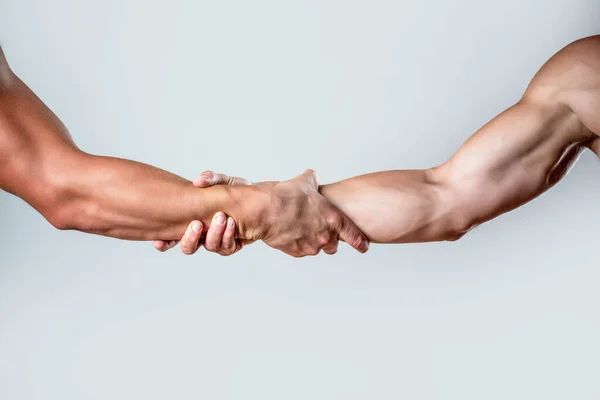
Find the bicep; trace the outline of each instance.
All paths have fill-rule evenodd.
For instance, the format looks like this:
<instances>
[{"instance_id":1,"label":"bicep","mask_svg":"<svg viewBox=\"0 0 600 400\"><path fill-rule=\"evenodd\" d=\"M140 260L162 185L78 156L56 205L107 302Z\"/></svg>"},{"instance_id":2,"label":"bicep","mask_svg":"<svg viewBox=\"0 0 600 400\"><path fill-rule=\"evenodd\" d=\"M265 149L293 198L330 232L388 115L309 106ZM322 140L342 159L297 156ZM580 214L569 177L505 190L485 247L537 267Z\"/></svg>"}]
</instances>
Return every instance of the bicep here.
<instances>
[{"instance_id":1,"label":"bicep","mask_svg":"<svg viewBox=\"0 0 600 400\"><path fill-rule=\"evenodd\" d=\"M535 198L560 180L590 137L582 131L580 122L570 110L562 105L545 103L533 95L526 95L520 102L508 109L484 126L465 143L450 160L436 169L438 175L446 184L464 220L467 229L517 207Z\"/></svg>"}]
</instances>

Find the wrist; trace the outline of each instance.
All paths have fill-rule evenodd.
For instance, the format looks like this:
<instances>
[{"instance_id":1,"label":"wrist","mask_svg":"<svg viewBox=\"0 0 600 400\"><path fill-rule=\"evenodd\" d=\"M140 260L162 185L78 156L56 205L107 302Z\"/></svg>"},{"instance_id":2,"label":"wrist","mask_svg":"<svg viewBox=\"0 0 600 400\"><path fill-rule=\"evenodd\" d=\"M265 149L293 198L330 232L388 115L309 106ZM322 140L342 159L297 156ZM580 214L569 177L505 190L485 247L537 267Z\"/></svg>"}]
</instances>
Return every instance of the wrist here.
<instances>
[{"instance_id":1,"label":"wrist","mask_svg":"<svg viewBox=\"0 0 600 400\"><path fill-rule=\"evenodd\" d=\"M339 195L342 190L343 189L338 181L337 183L328 184L319 186L319 193L328 200L332 204L339 208L341 200L343 200L343 196Z\"/></svg>"},{"instance_id":2,"label":"wrist","mask_svg":"<svg viewBox=\"0 0 600 400\"><path fill-rule=\"evenodd\" d=\"M246 186L228 186L227 191L234 205L231 212L224 211L236 221L237 229L237 237L246 240L259 240L264 238L267 233L275 209L274 204L275 200L270 188L259 185L250 185Z\"/></svg>"}]
</instances>

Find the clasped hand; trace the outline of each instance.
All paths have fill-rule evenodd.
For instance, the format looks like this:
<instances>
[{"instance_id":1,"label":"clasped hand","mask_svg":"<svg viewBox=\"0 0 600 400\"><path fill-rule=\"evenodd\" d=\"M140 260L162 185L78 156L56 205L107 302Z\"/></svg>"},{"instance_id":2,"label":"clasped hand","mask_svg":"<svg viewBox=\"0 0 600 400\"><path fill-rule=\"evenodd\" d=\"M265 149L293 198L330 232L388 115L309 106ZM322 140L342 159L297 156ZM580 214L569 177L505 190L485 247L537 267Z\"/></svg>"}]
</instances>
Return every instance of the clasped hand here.
<instances>
[{"instance_id":1,"label":"clasped hand","mask_svg":"<svg viewBox=\"0 0 600 400\"><path fill-rule=\"evenodd\" d=\"M245 179L207 171L201 174L193 183L197 188L204 188L216 185L255 185L268 200L270 206L251 223L244 221L237 221L221 212L215 214L209 226L204 226L201 221L191 221L181 240L164 241L158 240L153 242L154 247L161 252L169 250L181 242L181 249L184 254L194 254L202 245L208 251L228 256L240 251L243 247L260 239L270 246L294 257L315 256L322 250L329 255L337 252L339 239L344 241L361 253L367 252L370 242L351 220L319 193L319 184L315 171L308 171L288 181L251 183Z\"/></svg>"}]
</instances>

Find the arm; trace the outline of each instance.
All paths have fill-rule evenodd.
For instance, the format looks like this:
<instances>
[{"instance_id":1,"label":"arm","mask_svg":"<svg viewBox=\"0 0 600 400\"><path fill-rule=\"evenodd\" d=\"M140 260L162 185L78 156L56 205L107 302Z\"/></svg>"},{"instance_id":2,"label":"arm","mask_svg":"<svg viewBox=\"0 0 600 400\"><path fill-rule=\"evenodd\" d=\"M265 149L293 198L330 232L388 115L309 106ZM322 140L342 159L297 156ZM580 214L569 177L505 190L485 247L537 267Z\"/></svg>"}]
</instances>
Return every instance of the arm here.
<instances>
[{"instance_id":1,"label":"arm","mask_svg":"<svg viewBox=\"0 0 600 400\"><path fill-rule=\"evenodd\" d=\"M226 211L229 215L243 219L241 213L249 211L250 207L245 208L239 197L249 188L215 187L200 191L194 190L190 182L170 173L151 166L123 159L90 155L78 149L60 120L46 107L24 83L9 70L2 56L0 62L2 70L0 85L0 188L19 196L40 212L50 222L59 229L72 229L130 240L173 239L181 237L189 221L195 219L203 221L207 227L213 214L219 210Z\"/></svg>"},{"instance_id":2,"label":"arm","mask_svg":"<svg viewBox=\"0 0 600 400\"><path fill-rule=\"evenodd\" d=\"M600 105L600 37L593 37L576 42L556 54L538 73L519 102L498 116L473 135L449 160L440 166L425 170L405 170L382 172L357 177L321 187L321 193L353 220L372 242L397 243L455 240L475 226L513 209L535 198L558 182L583 148L597 146L597 137L588 127L598 126Z\"/></svg>"},{"instance_id":3,"label":"arm","mask_svg":"<svg viewBox=\"0 0 600 400\"><path fill-rule=\"evenodd\" d=\"M318 192L318 185L310 173L288 181L268 186L216 186L198 191L189 181L163 170L144 164L117 158L90 155L78 149L64 125L22 81L13 73L0 48L0 188L20 197L37 210L58 229L72 229L129 240L176 240L183 235L190 220L200 220L203 224L203 233L209 229L211 218L219 209L237 221L237 237L248 241L263 240L269 245L295 256L314 254L337 238L348 241L359 251L366 252L367 240L351 221L325 200ZM321 211L328 206L328 212Z\"/></svg>"}]
</instances>

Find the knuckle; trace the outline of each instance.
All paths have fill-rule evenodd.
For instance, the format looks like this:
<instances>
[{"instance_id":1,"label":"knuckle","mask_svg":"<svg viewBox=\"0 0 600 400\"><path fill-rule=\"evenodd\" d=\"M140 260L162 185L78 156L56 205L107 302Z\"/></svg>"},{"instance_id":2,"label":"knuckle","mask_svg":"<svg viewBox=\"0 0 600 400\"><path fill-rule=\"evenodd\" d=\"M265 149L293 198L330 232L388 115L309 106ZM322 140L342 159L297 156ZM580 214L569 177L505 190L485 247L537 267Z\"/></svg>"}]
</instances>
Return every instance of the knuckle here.
<instances>
[{"instance_id":1,"label":"knuckle","mask_svg":"<svg viewBox=\"0 0 600 400\"><path fill-rule=\"evenodd\" d=\"M322 236L318 238L318 243L320 247L326 246L327 245L331 242L331 238L326 236Z\"/></svg>"},{"instance_id":2,"label":"knuckle","mask_svg":"<svg viewBox=\"0 0 600 400\"><path fill-rule=\"evenodd\" d=\"M318 248L314 248L313 247L306 249L304 252L305 255L310 256L316 256L320 251L320 249Z\"/></svg>"},{"instance_id":3,"label":"knuckle","mask_svg":"<svg viewBox=\"0 0 600 400\"><path fill-rule=\"evenodd\" d=\"M218 250L216 245L214 243L208 242L205 245L205 249L210 252L216 252Z\"/></svg>"},{"instance_id":4,"label":"knuckle","mask_svg":"<svg viewBox=\"0 0 600 400\"><path fill-rule=\"evenodd\" d=\"M339 213L333 212L329 212L327 216L326 217L326 221L330 226L339 227L342 223L342 218Z\"/></svg>"}]
</instances>

